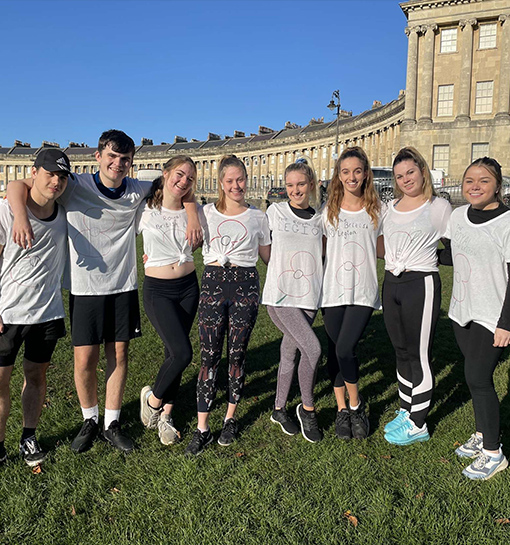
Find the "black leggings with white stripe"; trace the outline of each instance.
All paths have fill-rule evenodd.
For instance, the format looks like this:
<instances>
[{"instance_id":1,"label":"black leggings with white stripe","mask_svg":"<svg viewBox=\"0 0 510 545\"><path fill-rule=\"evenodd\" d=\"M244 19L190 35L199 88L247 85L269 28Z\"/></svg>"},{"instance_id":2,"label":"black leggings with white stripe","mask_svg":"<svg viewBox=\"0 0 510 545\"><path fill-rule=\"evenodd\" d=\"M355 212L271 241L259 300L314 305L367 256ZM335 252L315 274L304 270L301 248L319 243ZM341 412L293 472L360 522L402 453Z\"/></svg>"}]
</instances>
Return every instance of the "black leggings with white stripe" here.
<instances>
[{"instance_id":1,"label":"black leggings with white stripe","mask_svg":"<svg viewBox=\"0 0 510 545\"><path fill-rule=\"evenodd\" d=\"M396 354L400 407L409 411L412 421L421 428L430 409L434 385L434 377L431 362L431 351L436 324L439 317L441 298L441 281L438 273L412 272L405 272L397 277L386 270L382 296L384 321Z\"/></svg>"}]
</instances>

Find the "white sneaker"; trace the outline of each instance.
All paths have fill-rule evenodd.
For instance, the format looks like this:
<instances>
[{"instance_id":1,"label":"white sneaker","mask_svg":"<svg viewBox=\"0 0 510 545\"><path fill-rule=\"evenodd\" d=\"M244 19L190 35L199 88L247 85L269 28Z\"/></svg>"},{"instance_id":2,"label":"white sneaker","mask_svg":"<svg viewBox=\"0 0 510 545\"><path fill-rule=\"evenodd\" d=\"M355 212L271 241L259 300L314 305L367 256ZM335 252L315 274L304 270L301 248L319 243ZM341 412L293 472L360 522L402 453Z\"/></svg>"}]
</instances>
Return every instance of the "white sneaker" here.
<instances>
[{"instance_id":1,"label":"white sneaker","mask_svg":"<svg viewBox=\"0 0 510 545\"><path fill-rule=\"evenodd\" d=\"M472 480L485 480L489 479L497 473L504 470L508 467L508 461L502 453L495 457L483 452L467 467L462 472L462 474Z\"/></svg>"},{"instance_id":2,"label":"white sneaker","mask_svg":"<svg viewBox=\"0 0 510 545\"><path fill-rule=\"evenodd\" d=\"M473 458L478 456L482 453L483 443L483 437L475 433L463 444L455 450L455 454L462 458Z\"/></svg>"},{"instance_id":3,"label":"white sneaker","mask_svg":"<svg viewBox=\"0 0 510 545\"><path fill-rule=\"evenodd\" d=\"M168 414L162 413L157 424L159 437L162 444L165 445L169 445L174 444L180 441L180 433L174 426L172 417Z\"/></svg>"}]
</instances>

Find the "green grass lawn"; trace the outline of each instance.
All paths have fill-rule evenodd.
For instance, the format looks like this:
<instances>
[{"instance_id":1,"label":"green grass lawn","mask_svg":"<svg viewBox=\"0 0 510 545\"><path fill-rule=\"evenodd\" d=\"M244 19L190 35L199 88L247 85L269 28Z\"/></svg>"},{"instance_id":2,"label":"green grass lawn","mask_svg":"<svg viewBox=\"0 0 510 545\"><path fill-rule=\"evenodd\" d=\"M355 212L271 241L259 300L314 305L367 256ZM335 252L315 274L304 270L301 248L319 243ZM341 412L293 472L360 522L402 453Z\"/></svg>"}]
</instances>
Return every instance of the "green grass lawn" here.
<instances>
[{"instance_id":1,"label":"green grass lawn","mask_svg":"<svg viewBox=\"0 0 510 545\"><path fill-rule=\"evenodd\" d=\"M228 449L215 444L195 460L182 456L196 424L195 388L199 357L197 328L193 329L194 360L184 376L174 420L184 436L181 445L163 448L154 430L144 430L138 417L140 387L153 382L163 356L162 344L143 315L143 337L132 342L130 350L130 370L122 415L125 428L137 443L137 450L127 457L99 441L86 454L74 455L69 444L81 425L81 415L73 381L73 358L69 338L60 342L48 374L48 395L38 431L41 444L52 452L39 474L33 474L16 453L21 430L20 391L23 379L18 359L12 381L13 405L5 439L10 461L0 468L0 543L75 544L181 543L186 544L326 544L339 543L380 544L507 543L510 538L510 525L500 522L510 516L510 471L505 471L486 483L471 483L460 474L464 464L453 454L457 442L464 442L475 428L472 407L463 376L462 362L447 315L451 284L451 269L442 268L443 304L434 346L434 365L436 376L435 403L428 420L432 440L405 448L385 443L382 430L398 406L394 356L380 312L375 313L359 346L361 366L361 390L368 402L373 432L366 441L341 442L334 436L335 403L323 360L318 373L316 395L319 422L325 433L324 441L314 446L300 436L288 437L269 421L275 391L280 335L262 306L248 352L245 394L238 411L241 433L238 443ZM498 368L494 378L502 403L503 439L510 437L509 362L507 358ZM226 405L226 372L223 363L219 391L210 422L217 438ZM326 347L324 328L320 315L314 328ZM296 386L290 394L290 410L301 401ZM102 388L100 408L105 404ZM104 377L104 359L99 374Z\"/></svg>"}]
</instances>

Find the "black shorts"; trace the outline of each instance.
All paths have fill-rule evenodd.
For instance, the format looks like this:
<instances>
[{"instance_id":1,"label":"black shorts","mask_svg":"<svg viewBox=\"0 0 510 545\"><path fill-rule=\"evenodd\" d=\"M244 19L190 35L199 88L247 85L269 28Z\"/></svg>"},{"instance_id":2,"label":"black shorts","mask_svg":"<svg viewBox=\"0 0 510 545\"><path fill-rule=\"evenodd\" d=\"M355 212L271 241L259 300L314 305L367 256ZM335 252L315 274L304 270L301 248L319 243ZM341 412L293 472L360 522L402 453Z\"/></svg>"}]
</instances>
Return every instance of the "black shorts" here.
<instances>
[{"instance_id":1,"label":"black shorts","mask_svg":"<svg viewBox=\"0 0 510 545\"><path fill-rule=\"evenodd\" d=\"M70 294L70 316L72 340L73 346L85 346L98 345L104 342L126 342L141 335L139 302L137 289L127 292L105 295L77 296Z\"/></svg>"},{"instance_id":2,"label":"black shorts","mask_svg":"<svg viewBox=\"0 0 510 545\"><path fill-rule=\"evenodd\" d=\"M4 331L0 335L0 367L5 367L13 365L22 344L25 343L25 348L24 357L29 361L36 363L46 363L50 361L58 339L64 337L66 333L64 319L57 319L43 323L28 325L18 325L4 324Z\"/></svg>"}]
</instances>

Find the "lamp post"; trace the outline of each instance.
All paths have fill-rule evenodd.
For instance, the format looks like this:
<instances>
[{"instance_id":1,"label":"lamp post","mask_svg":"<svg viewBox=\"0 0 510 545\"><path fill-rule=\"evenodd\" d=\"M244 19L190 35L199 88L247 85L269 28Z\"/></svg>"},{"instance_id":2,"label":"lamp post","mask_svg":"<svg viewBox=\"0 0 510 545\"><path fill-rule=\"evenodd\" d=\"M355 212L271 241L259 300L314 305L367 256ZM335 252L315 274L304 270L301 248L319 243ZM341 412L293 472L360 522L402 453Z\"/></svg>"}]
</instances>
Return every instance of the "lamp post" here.
<instances>
[{"instance_id":1,"label":"lamp post","mask_svg":"<svg viewBox=\"0 0 510 545\"><path fill-rule=\"evenodd\" d=\"M332 95L332 97L327 107L332 111L336 111L336 115L337 119L336 128L335 153L334 159L336 160L338 159L339 137L339 121L341 105L340 96L340 90L335 90Z\"/></svg>"}]
</instances>

